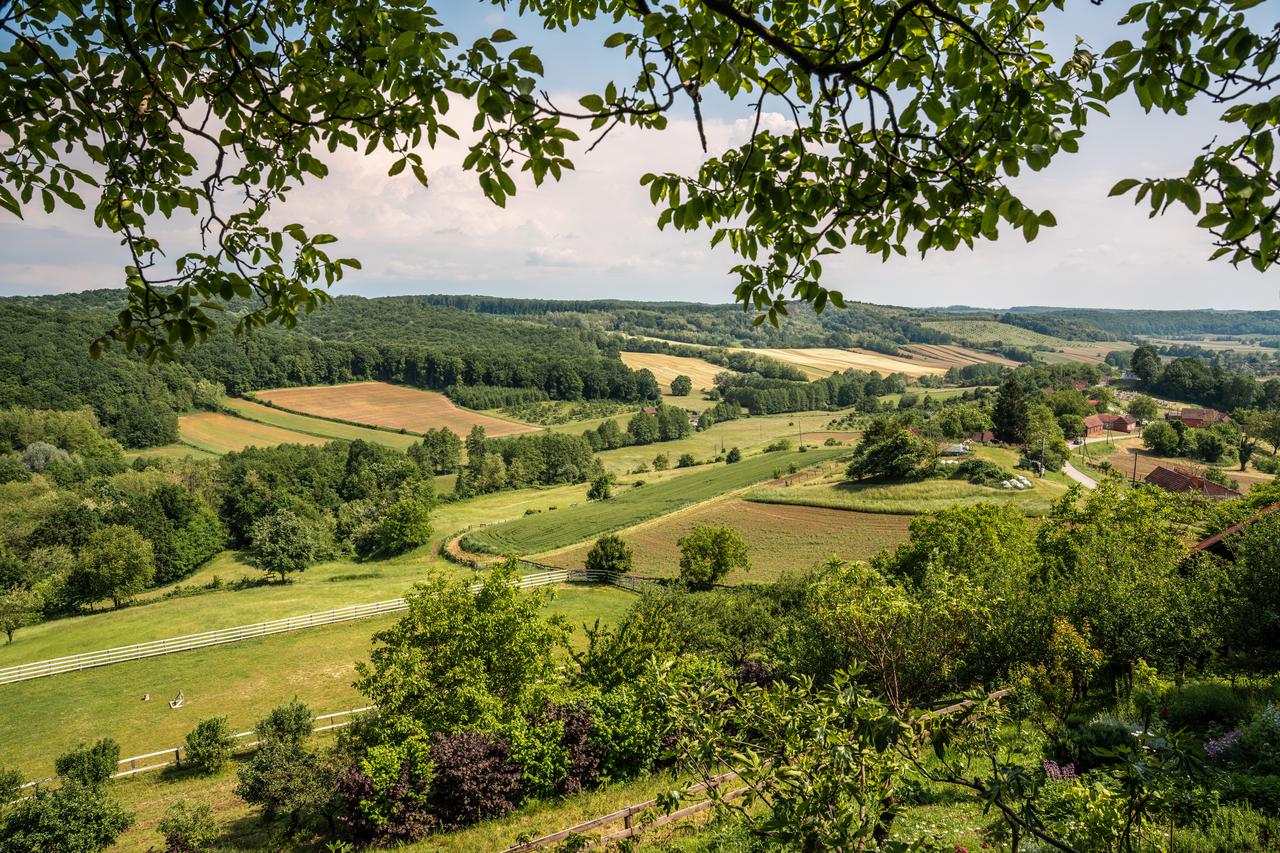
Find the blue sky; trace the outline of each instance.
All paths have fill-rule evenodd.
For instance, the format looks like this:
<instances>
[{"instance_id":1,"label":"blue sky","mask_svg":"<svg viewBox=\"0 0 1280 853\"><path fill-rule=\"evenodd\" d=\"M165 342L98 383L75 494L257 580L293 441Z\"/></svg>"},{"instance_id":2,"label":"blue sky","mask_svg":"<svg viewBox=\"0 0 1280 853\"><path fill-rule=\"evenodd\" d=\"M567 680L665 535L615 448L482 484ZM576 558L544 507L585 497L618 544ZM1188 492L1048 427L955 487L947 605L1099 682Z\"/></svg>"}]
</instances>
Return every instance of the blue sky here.
<instances>
[{"instance_id":1,"label":"blue sky","mask_svg":"<svg viewBox=\"0 0 1280 853\"><path fill-rule=\"evenodd\" d=\"M577 156L578 169L559 184L522 192L501 211L480 198L473 176L460 172L458 148L426 153L432 188L425 191L405 176L386 178L387 162L350 156L331 160L332 177L296 191L283 215L338 235L341 254L358 256L366 267L343 284L339 292L373 295L436 292L571 298L679 299L714 302L731 301L730 254L707 249L708 233L659 232L639 176L647 171L691 172L702 157L687 108L683 105L663 134L615 133L593 153ZM1066 155L1043 173L1024 173L1014 187L1033 207L1053 209L1060 224L1029 245L1013 233L973 250L887 262L850 252L827 266L826 284L858 300L907 305L1074 305L1139 308L1207 307L1280 309L1280 277L1208 262L1209 243L1183 211L1152 220L1125 199L1108 199L1105 193L1121 177L1178 174L1214 134L1218 109L1204 105L1185 118L1144 115L1131 98L1113 108L1113 117L1092 122L1078 155ZM113 236L96 231L85 216L64 211L49 217L32 210L26 222L0 218L0 293L37 293L118 285L124 260ZM546 88L565 102L612 79L629 82L631 73L603 43L613 24L591 24L568 34L548 33L491 4L441 0L442 18L467 38L504 25L532 43L547 67ZM1068 1L1069 9L1047 18L1050 45L1064 55L1078 33L1099 49L1116 37L1114 22L1128 3ZM717 98L704 105L713 148L743 142L750 129L748 106ZM172 241L192 240L189 224L164 230Z\"/></svg>"}]
</instances>

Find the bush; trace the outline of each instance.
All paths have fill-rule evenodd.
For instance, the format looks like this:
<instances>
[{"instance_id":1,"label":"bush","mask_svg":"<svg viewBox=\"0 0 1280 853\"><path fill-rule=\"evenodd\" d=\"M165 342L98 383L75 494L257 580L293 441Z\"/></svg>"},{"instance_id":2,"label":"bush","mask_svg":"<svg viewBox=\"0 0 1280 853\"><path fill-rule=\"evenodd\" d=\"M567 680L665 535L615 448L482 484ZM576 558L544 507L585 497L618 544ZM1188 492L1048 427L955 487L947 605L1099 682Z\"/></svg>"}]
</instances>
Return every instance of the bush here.
<instances>
[{"instance_id":1,"label":"bush","mask_svg":"<svg viewBox=\"0 0 1280 853\"><path fill-rule=\"evenodd\" d=\"M1107 716L1089 722L1069 721L1067 728L1057 739L1051 750L1059 763L1071 762L1081 774L1111 761L1096 754L1095 750L1121 748L1134 743L1135 739L1128 725L1122 721Z\"/></svg>"},{"instance_id":2,"label":"bush","mask_svg":"<svg viewBox=\"0 0 1280 853\"><path fill-rule=\"evenodd\" d=\"M453 735L434 734L431 752L436 774L432 789L432 805L436 816L445 828L450 829L471 825L483 819L504 814L514 809L521 792L521 772L511 760L509 746L504 740L475 732L461 732Z\"/></svg>"},{"instance_id":3,"label":"bush","mask_svg":"<svg viewBox=\"0 0 1280 853\"><path fill-rule=\"evenodd\" d=\"M396 555L430 542L433 530L430 520L430 507L424 502L414 498L403 498L385 510L380 527L380 544L382 552L389 555Z\"/></svg>"},{"instance_id":4,"label":"bush","mask_svg":"<svg viewBox=\"0 0 1280 853\"><path fill-rule=\"evenodd\" d=\"M612 496L611 484L607 475L601 475L593 480L589 488L586 496L589 501L598 501L609 500Z\"/></svg>"},{"instance_id":5,"label":"bush","mask_svg":"<svg viewBox=\"0 0 1280 853\"><path fill-rule=\"evenodd\" d=\"M190 806L183 800L168 806L158 826L158 830L165 840L165 853L194 853L208 849L217 835L210 805L204 803Z\"/></svg>"},{"instance_id":6,"label":"bush","mask_svg":"<svg viewBox=\"0 0 1280 853\"><path fill-rule=\"evenodd\" d=\"M211 774L221 769L229 758L234 740L226 717L213 717L200 720L194 729L185 737L187 761L203 772Z\"/></svg>"},{"instance_id":7,"label":"bush","mask_svg":"<svg viewBox=\"0 0 1280 853\"><path fill-rule=\"evenodd\" d=\"M658 454L652 461L653 469L656 471L664 471L668 469L670 465L669 456L664 453L662 454Z\"/></svg>"},{"instance_id":8,"label":"bush","mask_svg":"<svg viewBox=\"0 0 1280 853\"><path fill-rule=\"evenodd\" d=\"M1182 853L1259 853L1276 849L1270 841L1273 832L1266 817L1247 806L1226 806L1215 810L1201 826L1194 828L1179 827L1174 833L1172 848Z\"/></svg>"},{"instance_id":9,"label":"bush","mask_svg":"<svg viewBox=\"0 0 1280 853\"><path fill-rule=\"evenodd\" d=\"M13 807L0 820L0 853L30 853L34 851L56 851L62 853L87 853L112 847L119 835L134 823L134 816L105 794L102 788L72 782L57 790L44 789Z\"/></svg>"},{"instance_id":10,"label":"bush","mask_svg":"<svg viewBox=\"0 0 1280 853\"><path fill-rule=\"evenodd\" d=\"M0 455L0 484L15 482L28 482L32 477L32 473L21 461L17 454Z\"/></svg>"},{"instance_id":11,"label":"bush","mask_svg":"<svg viewBox=\"0 0 1280 853\"><path fill-rule=\"evenodd\" d=\"M736 446L729 450L725 460L727 464L735 463L741 460L742 456L741 450Z\"/></svg>"},{"instance_id":12,"label":"bush","mask_svg":"<svg viewBox=\"0 0 1280 853\"><path fill-rule=\"evenodd\" d=\"M1168 712L1167 720L1171 729L1189 729L1203 734L1213 728L1229 729L1248 715L1248 697L1226 684L1215 682L1198 682L1188 684L1168 696L1166 704Z\"/></svg>"},{"instance_id":13,"label":"bush","mask_svg":"<svg viewBox=\"0 0 1280 853\"><path fill-rule=\"evenodd\" d=\"M634 566L634 553L622 538L614 534L606 534L598 539L589 551L585 561L585 566L587 570L621 573L629 572Z\"/></svg>"},{"instance_id":14,"label":"bush","mask_svg":"<svg viewBox=\"0 0 1280 853\"><path fill-rule=\"evenodd\" d=\"M775 452L788 451L792 448L792 444L790 440L786 438L779 438L769 443L764 449L764 453Z\"/></svg>"},{"instance_id":15,"label":"bush","mask_svg":"<svg viewBox=\"0 0 1280 853\"><path fill-rule=\"evenodd\" d=\"M99 740L91 748L82 744L57 758L55 762L56 773L66 781L94 788L102 786L118 768L120 750L118 744L113 740L108 738Z\"/></svg>"},{"instance_id":16,"label":"bush","mask_svg":"<svg viewBox=\"0 0 1280 853\"><path fill-rule=\"evenodd\" d=\"M336 782L337 799L346 807L338 822L345 836L364 844L391 846L420 839L430 833L438 823L431 811L430 787L434 774L429 745L420 737L412 737L393 746L381 745L371 747L357 763L338 775Z\"/></svg>"},{"instance_id":17,"label":"bush","mask_svg":"<svg viewBox=\"0 0 1280 853\"><path fill-rule=\"evenodd\" d=\"M750 570L747 545L740 535L731 528L696 525L689 533L679 539L677 543L681 551L680 568L680 580L693 589L708 589L734 569Z\"/></svg>"},{"instance_id":18,"label":"bush","mask_svg":"<svg viewBox=\"0 0 1280 853\"><path fill-rule=\"evenodd\" d=\"M1255 716L1243 733L1240 742L1240 754L1253 773L1270 775L1280 773L1280 710L1275 705L1269 704Z\"/></svg>"},{"instance_id":19,"label":"bush","mask_svg":"<svg viewBox=\"0 0 1280 853\"><path fill-rule=\"evenodd\" d=\"M975 458L964 460L954 467L950 479L962 479L974 484L988 486L996 486L1014 476L990 460Z\"/></svg>"},{"instance_id":20,"label":"bush","mask_svg":"<svg viewBox=\"0 0 1280 853\"><path fill-rule=\"evenodd\" d=\"M697 463L695 457L690 453L684 453L679 456L676 466L678 468L684 468L696 466Z\"/></svg>"},{"instance_id":21,"label":"bush","mask_svg":"<svg viewBox=\"0 0 1280 853\"><path fill-rule=\"evenodd\" d=\"M1245 803L1256 809L1270 815L1280 815L1280 776L1272 775L1258 775L1251 773L1230 773L1217 778L1216 787L1223 801Z\"/></svg>"}]
</instances>

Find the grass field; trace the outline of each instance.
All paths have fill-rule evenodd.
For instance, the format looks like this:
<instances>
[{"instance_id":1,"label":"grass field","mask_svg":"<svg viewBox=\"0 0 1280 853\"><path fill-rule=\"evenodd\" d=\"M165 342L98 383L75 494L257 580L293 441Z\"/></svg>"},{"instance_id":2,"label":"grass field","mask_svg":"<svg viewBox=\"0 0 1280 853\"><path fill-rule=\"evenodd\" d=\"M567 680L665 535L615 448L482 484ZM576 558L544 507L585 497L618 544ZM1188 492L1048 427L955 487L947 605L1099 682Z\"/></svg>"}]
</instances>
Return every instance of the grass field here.
<instances>
[{"instance_id":1,"label":"grass field","mask_svg":"<svg viewBox=\"0 0 1280 853\"><path fill-rule=\"evenodd\" d=\"M227 398L223 403L225 407L244 418L295 432L311 435L327 440L367 441L403 451L422 440L418 436L345 424L276 409L251 400L239 398Z\"/></svg>"},{"instance_id":2,"label":"grass field","mask_svg":"<svg viewBox=\"0 0 1280 853\"><path fill-rule=\"evenodd\" d=\"M644 369L650 370L665 391L669 391L671 380L680 375L690 376L695 391L711 389L714 385L715 376L728 369L698 358L685 357L655 353L644 353L622 352L621 359L626 366L635 370Z\"/></svg>"},{"instance_id":3,"label":"grass field","mask_svg":"<svg viewBox=\"0 0 1280 853\"><path fill-rule=\"evenodd\" d=\"M255 392L254 397L294 411L323 418L332 418L394 429L405 429L418 434L432 428L445 427L464 437L474 425L482 425L490 437L534 431L536 427L462 409L456 406L443 394L379 382L360 382L340 385L274 389Z\"/></svg>"},{"instance_id":4,"label":"grass field","mask_svg":"<svg viewBox=\"0 0 1280 853\"><path fill-rule=\"evenodd\" d=\"M239 642L227 645L0 686L0 707L5 710L6 725L0 732L0 766L15 767L32 779L51 775L54 757L77 743L111 735L121 744L122 756L139 755L178 745L200 718L226 714L234 731L247 730L270 709L297 696L321 714L369 704L352 686L356 661L367 659L372 634L394 623L398 616L390 615ZM582 626L599 618L604 625L619 618L635 596L613 587L565 586L558 589L546 612L564 615L574 628L574 642L585 642ZM180 710L169 709L167 702L181 690L187 700Z\"/></svg>"},{"instance_id":5,"label":"grass field","mask_svg":"<svg viewBox=\"0 0 1280 853\"><path fill-rule=\"evenodd\" d=\"M909 376L918 376L944 373L945 369L924 364L920 362L886 355L868 350L824 348L765 348L751 351L797 366L806 371L815 379L849 369L878 372L884 375L903 373Z\"/></svg>"},{"instance_id":6,"label":"grass field","mask_svg":"<svg viewBox=\"0 0 1280 853\"><path fill-rule=\"evenodd\" d=\"M998 341L1004 344L1028 347L1042 345L1056 348L1070 346L1071 342L1061 338L1040 333L1014 325L988 320L943 320L923 322L923 326L939 331L945 332L966 343L975 344L990 344Z\"/></svg>"},{"instance_id":7,"label":"grass field","mask_svg":"<svg viewBox=\"0 0 1280 853\"><path fill-rule=\"evenodd\" d=\"M905 351L912 353L918 363L943 368L959 367L982 363L991 363L1015 368L1018 363L1000 356L982 352L961 346L915 344L901 348Z\"/></svg>"},{"instance_id":8,"label":"grass field","mask_svg":"<svg viewBox=\"0 0 1280 853\"><path fill-rule=\"evenodd\" d=\"M179 433L181 442L206 453L219 455L253 446L266 447L289 443L317 445L327 443L330 439L252 421L219 412L202 412L179 417Z\"/></svg>"},{"instance_id":9,"label":"grass field","mask_svg":"<svg viewBox=\"0 0 1280 853\"><path fill-rule=\"evenodd\" d=\"M935 479L903 483L851 482L846 480L842 468L831 468L822 476L788 487L768 486L747 492L746 499L760 502L811 506L871 513L922 514L950 507L984 502L1013 505L1028 515L1042 515L1048 512L1052 502L1067 491L1071 482L1062 474L1050 473L1043 478L1030 477L1035 488L1021 491L979 486L963 481ZM982 447L976 449L975 456L991 459L1011 471L1017 460L1014 452L1002 448Z\"/></svg>"},{"instance_id":10,"label":"grass field","mask_svg":"<svg viewBox=\"0 0 1280 853\"><path fill-rule=\"evenodd\" d=\"M176 459L186 457L193 457L199 459L215 459L217 454L179 443L171 444L134 451L130 451L125 454L125 460L131 462L137 458L151 459L156 458L167 458ZM179 422L181 428L181 418Z\"/></svg>"},{"instance_id":11,"label":"grass field","mask_svg":"<svg viewBox=\"0 0 1280 853\"><path fill-rule=\"evenodd\" d=\"M751 485L774 477L776 471L785 471L793 463L802 466L818 464L848 450L822 448L803 453L796 451L771 453L748 457L733 465L720 463L698 467L686 473L660 483L634 488L624 483L616 487L613 499L574 506L547 513L529 516L474 532L466 540L474 550L477 546L492 553L536 554L574 544L610 531L618 530Z\"/></svg>"},{"instance_id":12,"label":"grass field","mask_svg":"<svg viewBox=\"0 0 1280 853\"><path fill-rule=\"evenodd\" d=\"M798 506L773 505L732 499L705 505L623 531L620 536L635 550L637 575L667 577L677 575L680 556L677 540L696 525L728 526L740 532L749 547L753 571L728 577L728 583L769 581L784 573L802 571L835 555L847 559L866 559L886 548L892 547L907 539L910 517ZM550 564L581 568L592 544L585 543L541 557Z\"/></svg>"}]
</instances>

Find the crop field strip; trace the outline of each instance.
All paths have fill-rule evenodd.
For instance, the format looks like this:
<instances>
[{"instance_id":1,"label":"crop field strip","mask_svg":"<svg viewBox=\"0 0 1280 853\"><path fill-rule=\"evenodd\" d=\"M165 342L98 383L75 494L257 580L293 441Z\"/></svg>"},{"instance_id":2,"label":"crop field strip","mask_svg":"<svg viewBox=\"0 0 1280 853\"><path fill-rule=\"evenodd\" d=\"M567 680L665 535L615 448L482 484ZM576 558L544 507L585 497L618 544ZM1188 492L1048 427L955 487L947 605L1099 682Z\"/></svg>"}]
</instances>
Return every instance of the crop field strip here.
<instances>
[{"instance_id":1,"label":"crop field strip","mask_svg":"<svg viewBox=\"0 0 1280 853\"><path fill-rule=\"evenodd\" d=\"M446 427L464 438L475 424L482 426L490 437L537 431L537 427L459 408L443 394L380 382L360 382L339 385L273 389L255 392L254 398L273 403L285 409L320 418L330 418L396 430L403 429L419 434L433 428Z\"/></svg>"},{"instance_id":2,"label":"crop field strip","mask_svg":"<svg viewBox=\"0 0 1280 853\"><path fill-rule=\"evenodd\" d=\"M301 444L318 445L328 443L331 439L306 434L218 412L201 412L182 416L179 419L179 435L182 442L204 452L220 455L244 449L251 446L268 447L284 444Z\"/></svg>"},{"instance_id":3,"label":"crop field strip","mask_svg":"<svg viewBox=\"0 0 1280 853\"><path fill-rule=\"evenodd\" d=\"M714 378L720 373L725 372L727 368L716 365L702 359L658 353L643 353L621 352L621 359L625 365L636 370L649 369L663 389L668 389L672 380L680 375L687 375L692 380L694 391L708 390L714 387Z\"/></svg>"},{"instance_id":4,"label":"crop field strip","mask_svg":"<svg viewBox=\"0 0 1280 853\"><path fill-rule=\"evenodd\" d=\"M748 545L752 568L750 573L729 576L727 583L761 582L775 579L786 572L798 573L833 556L855 560L866 559L907 539L911 516L852 512L844 510L752 502L729 498L648 522L620 532L621 537L635 550L636 575L670 577L677 575L680 555L677 540L696 525L727 526L739 531ZM582 543L567 549L553 552L540 558L553 564L574 568L582 567L592 543Z\"/></svg>"},{"instance_id":5,"label":"crop field strip","mask_svg":"<svg viewBox=\"0 0 1280 853\"><path fill-rule=\"evenodd\" d=\"M362 440L403 451L421 441L418 436L380 429L345 424L335 421L286 411L244 398L228 398L223 401L223 406L242 418L295 432L331 440Z\"/></svg>"},{"instance_id":6,"label":"crop field strip","mask_svg":"<svg viewBox=\"0 0 1280 853\"><path fill-rule=\"evenodd\" d=\"M917 357L914 359L922 364L943 368L960 367L983 363L990 363L1008 367L1016 367L1018 363L1004 357L956 345L911 344L901 348Z\"/></svg>"},{"instance_id":7,"label":"crop field strip","mask_svg":"<svg viewBox=\"0 0 1280 853\"><path fill-rule=\"evenodd\" d=\"M847 448L821 448L802 453L798 451L768 453L750 457L731 465L720 463L699 467L663 483L636 488L619 485L612 499L573 506L547 514L538 514L475 531L467 536L464 543L471 550L486 550L492 553L529 554L543 553L637 524L771 479L778 470L785 470L793 463L804 467L816 465L848 452Z\"/></svg>"},{"instance_id":8,"label":"crop field strip","mask_svg":"<svg viewBox=\"0 0 1280 853\"><path fill-rule=\"evenodd\" d=\"M945 369L868 350L827 348L764 348L751 351L798 367L810 373L813 378L819 378L850 369L871 372L878 372L883 375L903 373L910 377L945 373Z\"/></svg>"}]
</instances>

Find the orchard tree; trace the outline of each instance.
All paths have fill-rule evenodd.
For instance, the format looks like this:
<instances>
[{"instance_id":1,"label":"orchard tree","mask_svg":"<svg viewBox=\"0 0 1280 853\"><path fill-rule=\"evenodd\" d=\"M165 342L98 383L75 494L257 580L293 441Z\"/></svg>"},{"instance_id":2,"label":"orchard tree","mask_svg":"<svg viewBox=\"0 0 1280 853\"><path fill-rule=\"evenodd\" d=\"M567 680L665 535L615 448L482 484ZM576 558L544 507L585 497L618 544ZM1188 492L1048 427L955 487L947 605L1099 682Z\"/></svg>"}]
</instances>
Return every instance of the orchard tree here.
<instances>
[{"instance_id":1,"label":"orchard tree","mask_svg":"<svg viewBox=\"0 0 1280 853\"><path fill-rule=\"evenodd\" d=\"M76 567L67 580L68 593L75 602L90 605L104 598L110 598L117 609L126 600L143 591L151 582L154 575L154 558L152 545L133 528L111 524L92 533L81 551Z\"/></svg>"},{"instance_id":2,"label":"orchard tree","mask_svg":"<svg viewBox=\"0 0 1280 853\"><path fill-rule=\"evenodd\" d=\"M113 342L161 359L208 338L230 299L255 307L234 314L236 329L295 321L329 298L326 288L359 262L327 253L336 237L291 224L281 208L293 187L325 178L337 149L381 153L389 174L426 185L444 139L462 139L462 168L475 174L480 193L501 208L516 191L522 172L535 186L574 167L570 145L593 133L597 145L619 124L659 133L676 110L691 110L705 153L696 173L644 175L659 227L702 230L737 254L735 298L759 317L777 322L792 297L822 308L845 300L822 284L824 257L852 246L881 257L957 249L1014 232L1031 241L1056 218L1021 201L1007 182L1027 168L1038 172L1078 149L1088 121L1107 116L1107 104L1132 94L1144 110L1183 115L1194 100L1225 105L1218 132L1182 175L1125 179L1112 188L1162 212L1175 203L1193 212L1223 260L1266 270L1280 254L1280 223L1272 214L1280 188L1273 155L1279 106L1271 95L1278 33L1271 21L1245 16L1260 0L1144 0L1121 15L1128 39L1095 46L1043 32L1065 0L1004 0L972 6L939 2L746 4L720 0L679 3L549 0L521 5L522 25L587 33L609 25L604 43L629 69L620 80L581 81L586 94L570 105L547 95L543 61L504 27L463 44L441 15L419 3L391 2L374 14L349 0L266 3L232 0L214 9L183 3L130 5L79 0L14 0L0 16L0 60L8 85L0 95L0 205L14 215L91 207L94 222L122 241L129 303L93 345L94 353ZM751 137L725 150L710 151L700 106L709 98L741 103L756 116ZM183 246L170 239L188 221L199 231ZM767 112L786 116L782 126L762 120Z\"/></svg>"},{"instance_id":3,"label":"orchard tree","mask_svg":"<svg viewBox=\"0 0 1280 853\"><path fill-rule=\"evenodd\" d=\"M30 590L15 586L0 594L0 630L6 634L6 645L12 643L14 633L19 629L38 622L41 613L42 603L39 597Z\"/></svg>"},{"instance_id":4,"label":"orchard tree","mask_svg":"<svg viewBox=\"0 0 1280 853\"><path fill-rule=\"evenodd\" d=\"M614 573L625 573L630 571L634 564L634 554L630 546L617 534L606 534L598 539L589 551L585 561L585 568L590 571L598 571Z\"/></svg>"},{"instance_id":5,"label":"orchard tree","mask_svg":"<svg viewBox=\"0 0 1280 853\"><path fill-rule=\"evenodd\" d=\"M674 378L671 383L671 392L673 396L688 396L692 391L692 380L689 376L681 374Z\"/></svg>"},{"instance_id":6,"label":"orchard tree","mask_svg":"<svg viewBox=\"0 0 1280 853\"><path fill-rule=\"evenodd\" d=\"M1158 417L1158 408L1154 400L1146 395L1137 395L1128 403L1127 412L1141 423L1147 423Z\"/></svg>"},{"instance_id":7,"label":"orchard tree","mask_svg":"<svg viewBox=\"0 0 1280 853\"><path fill-rule=\"evenodd\" d=\"M270 574L278 575L281 583L285 582L288 574L303 571L317 560L318 548L313 531L302 519L290 510L279 510L255 522L251 531L250 542L250 551L260 568Z\"/></svg>"},{"instance_id":8,"label":"orchard tree","mask_svg":"<svg viewBox=\"0 0 1280 853\"><path fill-rule=\"evenodd\" d=\"M680 580L690 588L702 590L709 589L733 570L750 571L750 563L747 544L733 528L697 525L677 541L682 555L679 562Z\"/></svg>"}]
</instances>

